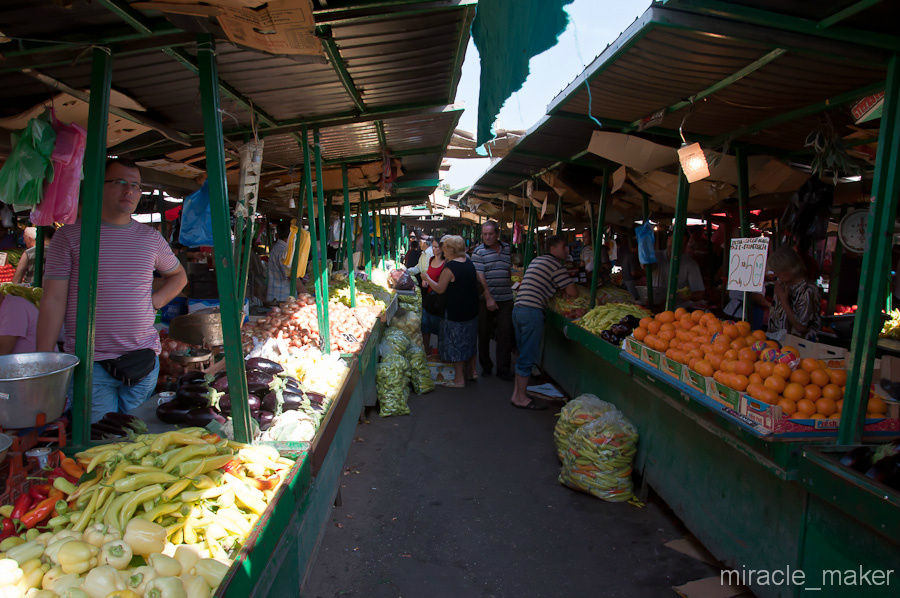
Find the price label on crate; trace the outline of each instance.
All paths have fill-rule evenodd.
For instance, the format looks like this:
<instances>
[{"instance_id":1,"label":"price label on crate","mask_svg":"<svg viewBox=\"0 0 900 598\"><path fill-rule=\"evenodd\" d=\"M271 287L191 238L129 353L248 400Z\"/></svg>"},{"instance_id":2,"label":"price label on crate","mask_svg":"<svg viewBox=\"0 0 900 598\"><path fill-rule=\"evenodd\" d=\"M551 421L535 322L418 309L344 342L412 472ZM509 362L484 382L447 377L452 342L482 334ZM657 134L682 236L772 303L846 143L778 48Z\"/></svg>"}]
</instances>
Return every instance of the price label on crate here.
<instances>
[{"instance_id":1,"label":"price label on crate","mask_svg":"<svg viewBox=\"0 0 900 598\"><path fill-rule=\"evenodd\" d=\"M727 290L762 293L764 289L764 282L767 264L769 239L765 237L757 237L753 238L736 238L731 240L729 260Z\"/></svg>"},{"instance_id":2,"label":"price label on crate","mask_svg":"<svg viewBox=\"0 0 900 598\"><path fill-rule=\"evenodd\" d=\"M345 341L349 342L350 343L354 343L358 342L358 340L353 334L347 333L341 333L341 334Z\"/></svg>"}]
</instances>

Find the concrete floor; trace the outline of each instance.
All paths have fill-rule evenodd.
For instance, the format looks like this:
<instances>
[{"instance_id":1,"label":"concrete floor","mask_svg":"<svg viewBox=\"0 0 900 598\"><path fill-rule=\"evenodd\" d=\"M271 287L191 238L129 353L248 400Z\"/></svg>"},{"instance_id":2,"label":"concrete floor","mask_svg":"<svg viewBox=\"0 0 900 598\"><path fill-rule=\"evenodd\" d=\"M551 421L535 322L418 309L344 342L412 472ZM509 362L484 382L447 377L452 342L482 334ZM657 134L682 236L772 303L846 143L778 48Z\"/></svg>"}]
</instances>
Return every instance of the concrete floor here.
<instances>
[{"instance_id":1,"label":"concrete floor","mask_svg":"<svg viewBox=\"0 0 900 598\"><path fill-rule=\"evenodd\" d=\"M570 490L556 482L559 468L552 437L556 409L538 412L514 409L508 404L511 385L490 376L463 390L439 388L426 396L410 398L411 416L380 419L376 412L369 413L367 423L360 424L346 464L341 486L342 505L335 508L301 595L320 598L362 596L369 598L564 597L630 598L676 596L670 587L717 574L719 570L662 545L685 534L664 507L652 500L643 508L607 502Z\"/></svg>"}]
</instances>

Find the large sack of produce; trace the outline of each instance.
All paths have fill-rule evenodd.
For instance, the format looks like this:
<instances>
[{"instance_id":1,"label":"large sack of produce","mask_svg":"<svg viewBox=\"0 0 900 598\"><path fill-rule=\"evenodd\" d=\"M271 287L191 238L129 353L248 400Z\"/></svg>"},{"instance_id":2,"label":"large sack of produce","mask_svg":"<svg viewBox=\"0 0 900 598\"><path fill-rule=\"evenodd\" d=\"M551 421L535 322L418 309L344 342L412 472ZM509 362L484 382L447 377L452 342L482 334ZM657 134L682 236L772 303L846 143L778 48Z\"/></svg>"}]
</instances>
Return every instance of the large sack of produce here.
<instances>
[{"instance_id":1,"label":"large sack of produce","mask_svg":"<svg viewBox=\"0 0 900 598\"><path fill-rule=\"evenodd\" d=\"M379 413L381 417L387 417L395 415L406 415L411 412L408 406L409 386L409 379L408 375L409 363L401 354L397 353L387 356L376 368L376 379L377 395L379 403Z\"/></svg>"},{"instance_id":2,"label":"large sack of produce","mask_svg":"<svg viewBox=\"0 0 900 598\"><path fill-rule=\"evenodd\" d=\"M613 404L601 400L593 394L582 394L566 404L561 410L554 431L554 439L559 459L563 462L564 454L568 451L570 438L578 428L608 412L617 410Z\"/></svg>"},{"instance_id":3,"label":"large sack of produce","mask_svg":"<svg viewBox=\"0 0 900 598\"><path fill-rule=\"evenodd\" d=\"M633 499L631 474L633 458L636 452L638 437L637 430L625 417L622 413L616 410L608 412L579 428L570 439L568 451L565 455L559 477L559 482L571 488L583 491L610 502L623 502Z\"/></svg>"},{"instance_id":4,"label":"large sack of produce","mask_svg":"<svg viewBox=\"0 0 900 598\"><path fill-rule=\"evenodd\" d=\"M390 271L388 281L391 287L397 290L403 290L410 291L416 289L416 281L410 276L406 270L395 269Z\"/></svg>"},{"instance_id":5,"label":"large sack of produce","mask_svg":"<svg viewBox=\"0 0 900 598\"><path fill-rule=\"evenodd\" d=\"M408 357L410 367L409 372L410 379L414 392L420 395L430 392L435 389L435 383L431 376L431 372L427 362L427 356L424 350L421 346L415 346L410 349Z\"/></svg>"},{"instance_id":6,"label":"large sack of produce","mask_svg":"<svg viewBox=\"0 0 900 598\"><path fill-rule=\"evenodd\" d=\"M413 350L417 347L424 347L421 332L421 318L419 314L411 311L406 311L401 315L396 317L392 320L391 329L395 328L401 331L410 341L410 346L407 350L406 355L409 359L409 351Z\"/></svg>"},{"instance_id":7,"label":"large sack of produce","mask_svg":"<svg viewBox=\"0 0 900 598\"><path fill-rule=\"evenodd\" d=\"M379 354L382 359L394 354L404 355L410 347L410 340L406 334L398 328L392 326L386 330L379 345Z\"/></svg>"}]
</instances>

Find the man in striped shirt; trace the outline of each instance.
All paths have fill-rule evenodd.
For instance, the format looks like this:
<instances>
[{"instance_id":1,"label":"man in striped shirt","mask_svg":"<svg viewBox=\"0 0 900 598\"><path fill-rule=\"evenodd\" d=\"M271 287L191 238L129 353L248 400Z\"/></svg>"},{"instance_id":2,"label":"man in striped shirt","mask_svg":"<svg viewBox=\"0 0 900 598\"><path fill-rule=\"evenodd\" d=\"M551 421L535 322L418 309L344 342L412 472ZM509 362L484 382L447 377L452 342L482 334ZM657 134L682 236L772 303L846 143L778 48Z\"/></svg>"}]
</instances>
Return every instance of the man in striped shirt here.
<instances>
[{"instance_id":1,"label":"man in striped shirt","mask_svg":"<svg viewBox=\"0 0 900 598\"><path fill-rule=\"evenodd\" d=\"M537 403L527 397L526 391L532 368L539 360L544 328L544 311L548 301L558 290L563 289L569 297L576 297L578 293L574 281L568 274L564 261L567 255L567 249L565 239L557 234L547 240L548 253L535 258L529 265L517 292L512 317L516 341L519 353L515 366L516 372L515 387L510 401L515 407L534 410L546 409L546 406Z\"/></svg>"},{"instance_id":2,"label":"man in striped shirt","mask_svg":"<svg viewBox=\"0 0 900 598\"><path fill-rule=\"evenodd\" d=\"M159 367L160 340L154 325L155 312L179 294L187 282L185 271L162 236L152 228L134 221L131 217L141 199L141 174L134 162L113 158L107 164L103 190L100 236L99 265L96 302L91 422L99 421L107 412L130 412L151 396L156 386ZM44 279L44 288L37 328L37 351L54 351L62 324L65 320L65 351L74 353L77 322L77 305L81 224L80 220L74 224L64 226L54 236L48 249ZM112 376L116 369L108 370L103 363L131 353L139 363L135 370L150 371L136 381ZM162 275L163 283L156 291L152 289L154 269Z\"/></svg>"},{"instance_id":3,"label":"man in striped shirt","mask_svg":"<svg viewBox=\"0 0 900 598\"><path fill-rule=\"evenodd\" d=\"M497 377L509 381L513 380L510 368L513 338L512 318L513 300L511 277L511 262L510 245L499 240L499 225L494 221L487 221L482 226L482 243L475 248L471 256L483 294L480 302L478 327L479 357L483 375L490 375L494 364L490 355L490 342L493 337L496 342L496 353Z\"/></svg>"}]
</instances>

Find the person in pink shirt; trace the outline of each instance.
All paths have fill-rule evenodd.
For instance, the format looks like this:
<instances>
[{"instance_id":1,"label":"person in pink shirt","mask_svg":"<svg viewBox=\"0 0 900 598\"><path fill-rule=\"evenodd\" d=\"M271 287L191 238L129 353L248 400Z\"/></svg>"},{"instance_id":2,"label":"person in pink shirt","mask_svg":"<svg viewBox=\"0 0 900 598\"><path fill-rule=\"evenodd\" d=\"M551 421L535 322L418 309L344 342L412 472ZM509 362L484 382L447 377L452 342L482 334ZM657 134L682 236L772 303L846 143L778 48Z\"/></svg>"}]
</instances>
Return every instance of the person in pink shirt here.
<instances>
[{"instance_id":1,"label":"person in pink shirt","mask_svg":"<svg viewBox=\"0 0 900 598\"><path fill-rule=\"evenodd\" d=\"M39 310L28 300L18 296L0 294L0 355L34 352L36 344L36 333Z\"/></svg>"},{"instance_id":2,"label":"person in pink shirt","mask_svg":"<svg viewBox=\"0 0 900 598\"><path fill-rule=\"evenodd\" d=\"M112 159L106 163L100 233L99 271L96 302L91 422L99 421L107 412L129 412L150 397L156 386L159 366L160 340L154 326L155 312L179 294L187 282L185 271L162 236L152 228L134 221L132 217L141 197L141 177L139 168L131 161ZM37 328L37 351L51 351L55 346L62 326L65 321L64 351L74 354L77 320L78 268L80 257L81 221L58 230L48 247L44 278L44 288ZM164 283L154 292L152 288L154 270L160 273Z\"/></svg>"}]
</instances>

